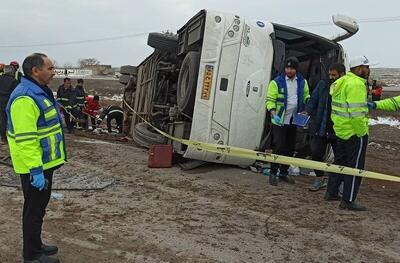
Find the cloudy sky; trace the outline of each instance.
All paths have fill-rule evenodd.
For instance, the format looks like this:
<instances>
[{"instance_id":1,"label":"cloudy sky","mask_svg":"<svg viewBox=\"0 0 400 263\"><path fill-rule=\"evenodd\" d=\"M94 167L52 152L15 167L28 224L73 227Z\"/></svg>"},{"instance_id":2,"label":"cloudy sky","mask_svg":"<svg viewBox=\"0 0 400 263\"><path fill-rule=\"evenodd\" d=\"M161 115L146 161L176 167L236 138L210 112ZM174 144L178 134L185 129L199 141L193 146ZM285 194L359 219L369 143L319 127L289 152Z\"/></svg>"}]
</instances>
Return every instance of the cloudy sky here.
<instances>
[{"instance_id":1,"label":"cloudy sky","mask_svg":"<svg viewBox=\"0 0 400 263\"><path fill-rule=\"evenodd\" d=\"M209 0L196 1L192 0L145 0L141 1L129 0L36 0L16 0L12 1L1 1L0 16L3 20L0 24L0 62L8 62L15 59L19 61L32 52L43 52L56 60L58 65L75 64L79 58L96 57L101 63L116 66L127 64L137 64L151 53L152 49L146 45L146 33L166 30L175 31L201 9L211 9L293 26L311 22L329 22L333 14L344 14L358 19L389 18L397 17L396 21L379 22L375 23L369 22L360 23L360 31L353 37L342 42L350 56L365 55L372 61L379 62L379 67L400 67L400 57L398 49L400 41L400 1L396 0L338 0L334 1L314 0L249 0L245 1ZM329 37L340 31L334 26L323 26L301 27L303 29ZM139 34L139 36L107 41L99 41L77 44L45 46L40 44L49 44L98 39Z\"/></svg>"}]
</instances>

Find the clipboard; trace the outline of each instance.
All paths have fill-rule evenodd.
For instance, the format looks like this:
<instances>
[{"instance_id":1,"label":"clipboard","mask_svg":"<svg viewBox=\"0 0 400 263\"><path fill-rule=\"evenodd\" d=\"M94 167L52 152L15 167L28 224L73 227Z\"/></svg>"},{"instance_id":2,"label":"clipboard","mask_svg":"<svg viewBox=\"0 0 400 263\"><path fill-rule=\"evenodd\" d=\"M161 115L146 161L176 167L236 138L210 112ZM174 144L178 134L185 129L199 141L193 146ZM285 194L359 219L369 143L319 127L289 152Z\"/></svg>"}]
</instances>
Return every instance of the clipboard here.
<instances>
[{"instance_id":1,"label":"clipboard","mask_svg":"<svg viewBox=\"0 0 400 263\"><path fill-rule=\"evenodd\" d=\"M292 122L292 124L302 127L305 127L307 125L310 118L310 116L298 113L294 115Z\"/></svg>"}]
</instances>

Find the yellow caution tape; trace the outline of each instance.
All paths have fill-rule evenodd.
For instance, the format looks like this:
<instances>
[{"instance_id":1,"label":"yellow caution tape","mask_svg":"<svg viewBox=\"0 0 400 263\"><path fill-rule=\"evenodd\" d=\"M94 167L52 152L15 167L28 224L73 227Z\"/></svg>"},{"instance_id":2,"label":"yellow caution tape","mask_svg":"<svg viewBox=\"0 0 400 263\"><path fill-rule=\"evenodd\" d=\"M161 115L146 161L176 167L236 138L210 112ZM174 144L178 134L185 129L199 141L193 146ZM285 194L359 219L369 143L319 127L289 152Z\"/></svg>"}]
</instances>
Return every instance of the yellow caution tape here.
<instances>
[{"instance_id":1,"label":"yellow caution tape","mask_svg":"<svg viewBox=\"0 0 400 263\"><path fill-rule=\"evenodd\" d=\"M138 114L135 110L131 108L129 104L124 100L125 105L135 114L146 123L162 135L170 139L194 148L200 151L207 151L225 155L249 159L295 166L323 171L331 173L335 173L347 175L356 176L374 179L391 181L396 182L400 182L400 177L387 175L379 173L362 170L348 167L331 164L309 160L284 156L262 152L231 146L222 145L207 143L184 139L174 137L155 127Z\"/></svg>"}]
</instances>

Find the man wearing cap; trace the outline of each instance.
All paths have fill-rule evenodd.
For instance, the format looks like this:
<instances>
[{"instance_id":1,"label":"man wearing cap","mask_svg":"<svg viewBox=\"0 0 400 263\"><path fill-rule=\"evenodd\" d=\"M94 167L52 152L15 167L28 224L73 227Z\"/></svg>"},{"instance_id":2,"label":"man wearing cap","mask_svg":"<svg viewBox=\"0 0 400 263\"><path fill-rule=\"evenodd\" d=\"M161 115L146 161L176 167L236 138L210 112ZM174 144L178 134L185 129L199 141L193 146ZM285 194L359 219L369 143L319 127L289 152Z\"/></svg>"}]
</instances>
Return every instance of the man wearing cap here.
<instances>
[{"instance_id":1,"label":"man wearing cap","mask_svg":"<svg viewBox=\"0 0 400 263\"><path fill-rule=\"evenodd\" d=\"M300 73L298 75L299 60L295 57L289 57L285 62L285 70L284 74L281 74L271 81L267 89L266 108L270 112L272 125L273 147L273 153L275 154L287 156L293 156L295 148L296 136L296 125L292 124L294 115L303 111L304 106L310 96L307 82ZM275 187L278 183L278 168L281 181L282 180L294 184L294 179L288 173L288 165L284 165L273 163L272 162L269 179L269 183Z\"/></svg>"},{"instance_id":2,"label":"man wearing cap","mask_svg":"<svg viewBox=\"0 0 400 263\"><path fill-rule=\"evenodd\" d=\"M367 145L368 145L368 120L367 91L366 86L370 71L369 68L370 63L365 56L354 57L350 62L350 71L344 76L333 83L330 89L330 93L332 97L332 107L331 116L334 126L333 126L336 136L336 140L337 144L336 149L335 164L360 169L364 169ZM325 200L339 200L338 193L338 188L343 179L344 185L342 199L339 208L357 211L363 211L367 209L363 206L355 202L361 182L361 177L345 175L330 174L328 182L327 192L325 196Z\"/></svg>"}]
</instances>

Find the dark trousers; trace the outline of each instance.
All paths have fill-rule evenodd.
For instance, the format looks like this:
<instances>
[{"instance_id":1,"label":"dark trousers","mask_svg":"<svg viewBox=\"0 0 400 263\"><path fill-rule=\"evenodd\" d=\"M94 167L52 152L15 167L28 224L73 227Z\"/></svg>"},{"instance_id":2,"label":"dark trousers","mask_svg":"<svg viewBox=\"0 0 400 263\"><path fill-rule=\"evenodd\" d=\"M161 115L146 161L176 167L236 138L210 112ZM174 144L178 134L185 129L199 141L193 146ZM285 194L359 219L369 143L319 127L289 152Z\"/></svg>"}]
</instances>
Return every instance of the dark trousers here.
<instances>
[{"instance_id":1,"label":"dark trousers","mask_svg":"<svg viewBox=\"0 0 400 263\"><path fill-rule=\"evenodd\" d=\"M334 138L330 138L326 136L322 136L314 135L311 139L310 146L312 155L311 153L312 160L321 162L324 161L324 158L328 144L330 144L333 150L334 155L336 156L336 139ZM320 177L324 175L324 172L319 170L314 170L317 177Z\"/></svg>"},{"instance_id":2,"label":"dark trousers","mask_svg":"<svg viewBox=\"0 0 400 263\"><path fill-rule=\"evenodd\" d=\"M343 140L339 138L336 138L337 142L334 164L360 169L364 169L365 165L365 161L366 153L368 142L368 135L361 137L353 136L347 140ZM333 195L337 195L339 186L343 180L344 186L342 199L347 202L352 202L356 199L361 183L362 177L335 174L331 173L333 174L329 174L328 186L327 190L329 194Z\"/></svg>"},{"instance_id":3,"label":"dark trousers","mask_svg":"<svg viewBox=\"0 0 400 263\"><path fill-rule=\"evenodd\" d=\"M22 188L24 196L23 217L22 219L23 223L23 256L25 260L34 260L41 256L41 247L43 244L41 238L43 219L45 215L45 211L49 201L51 193L53 170L46 170L44 173L45 177L48 181L47 187L41 191L31 185L30 174L20 174Z\"/></svg>"},{"instance_id":4,"label":"dark trousers","mask_svg":"<svg viewBox=\"0 0 400 263\"><path fill-rule=\"evenodd\" d=\"M0 97L0 138L1 140L5 140L8 138L6 138L7 120L6 109L7 103L8 101Z\"/></svg>"},{"instance_id":5,"label":"dark trousers","mask_svg":"<svg viewBox=\"0 0 400 263\"><path fill-rule=\"evenodd\" d=\"M75 123L73 119L70 114L72 114L71 109L68 109L68 113L65 109L63 109L63 113L65 121L67 128L68 131L71 132L73 130Z\"/></svg>"},{"instance_id":6,"label":"dark trousers","mask_svg":"<svg viewBox=\"0 0 400 263\"><path fill-rule=\"evenodd\" d=\"M272 153L274 154L292 157L294 155L296 140L296 134L297 126L293 125L286 125L282 126L272 125L273 144L272 149ZM271 174L277 175L278 169L279 169L281 175L287 175L289 166L287 165L279 164L275 163L271 163L271 171L270 169Z\"/></svg>"}]
</instances>

